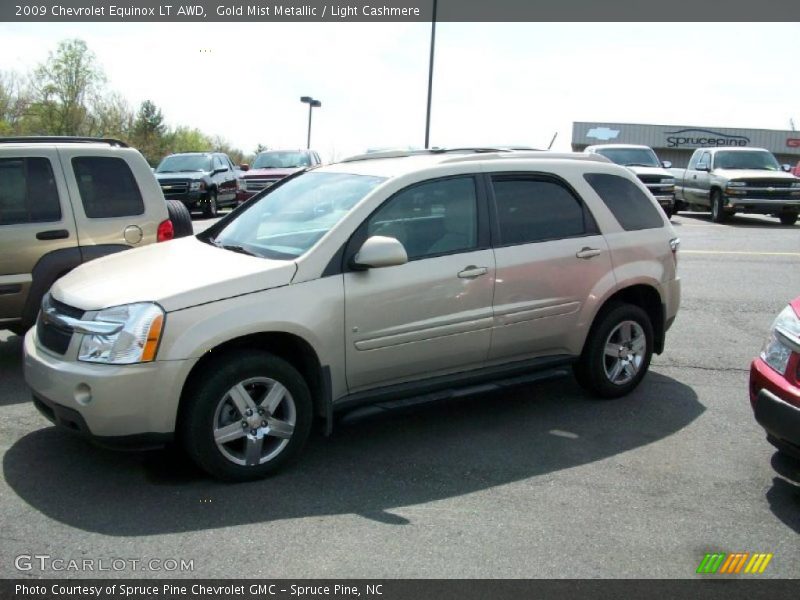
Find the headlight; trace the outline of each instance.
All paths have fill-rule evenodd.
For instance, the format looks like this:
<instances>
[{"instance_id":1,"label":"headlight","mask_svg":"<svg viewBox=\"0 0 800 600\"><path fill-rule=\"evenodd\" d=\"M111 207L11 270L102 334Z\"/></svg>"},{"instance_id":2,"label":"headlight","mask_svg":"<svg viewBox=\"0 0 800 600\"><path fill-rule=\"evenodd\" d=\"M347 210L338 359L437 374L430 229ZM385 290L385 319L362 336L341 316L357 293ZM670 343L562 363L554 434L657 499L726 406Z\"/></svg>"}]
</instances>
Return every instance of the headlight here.
<instances>
[{"instance_id":1,"label":"headlight","mask_svg":"<svg viewBox=\"0 0 800 600\"><path fill-rule=\"evenodd\" d=\"M791 188L798 189L800 189L800 182L794 182L791 184Z\"/></svg>"},{"instance_id":2,"label":"headlight","mask_svg":"<svg viewBox=\"0 0 800 600\"><path fill-rule=\"evenodd\" d=\"M246 185L246 181L243 179L238 179L237 182L237 187L238 191L246 191L247 187Z\"/></svg>"},{"instance_id":3,"label":"headlight","mask_svg":"<svg viewBox=\"0 0 800 600\"><path fill-rule=\"evenodd\" d=\"M118 332L110 335L84 334L79 351L79 360L89 362L112 364L129 364L154 361L164 322L164 311L155 303L136 303L102 310L94 317L94 321L113 323L123 326Z\"/></svg>"},{"instance_id":4,"label":"headlight","mask_svg":"<svg viewBox=\"0 0 800 600\"><path fill-rule=\"evenodd\" d=\"M675 178L662 178L660 181L661 184L674 185L675 183Z\"/></svg>"},{"instance_id":5,"label":"headlight","mask_svg":"<svg viewBox=\"0 0 800 600\"><path fill-rule=\"evenodd\" d=\"M727 187L743 187L747 185L747 182L741 181L731 181L727 183Z\"/></svg>"},{"instance_id":6,"label":"headlight","mask_svg":"<svg viewBox=\"0 0 800 600\"><path fill-rule=\"evenodd\" d=\"M190 191L197 191L204 190L206 186L204 182L202 181L194 181L190 183Z\"/></svg>"},{"instance_id":7,"label":"headlight","mask_svg":"<svg viewBox=\"0 0 800 600\"><path fill-rule=\"evenodd\" d=\"M776 318L760 355L764 361L779 373L784 374L786 370L788 362L793 350L800 348L800 319L795 313L791 306L787 306Z\"/></svg>"}]
</instances>

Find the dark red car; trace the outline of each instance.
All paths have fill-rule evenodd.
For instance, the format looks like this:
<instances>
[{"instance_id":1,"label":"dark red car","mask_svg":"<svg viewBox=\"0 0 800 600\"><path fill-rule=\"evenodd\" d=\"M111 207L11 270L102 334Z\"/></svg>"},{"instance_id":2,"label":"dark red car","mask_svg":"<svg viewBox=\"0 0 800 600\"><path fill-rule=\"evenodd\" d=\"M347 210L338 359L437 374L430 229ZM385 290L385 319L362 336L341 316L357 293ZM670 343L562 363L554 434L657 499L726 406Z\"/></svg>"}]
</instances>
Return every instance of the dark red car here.
<instances>
[{"instance_id":1,"label":"dark red car","mask_svg":"<svg viewBox=\"0 0 800 600\"><path fill-rule=\"evenodd\" d=\"M775 319L766 342L759 356L751 363L749 393L756 420L766 431L768 441L785 454L800 459L800 296L791 302Z\"/></svg>"},{"instance_id":2,"label":"dark red car","mask_svg":"<svg viewBox=\"0 0 800 600\"><path fill-rule=\"evenodd\" d=\"M321 164L320 156L314 150L273 150L262 152L256 155L252 165L241 165L241 170L245 172L239 178L244 182L237 194L237 201L243 202L262 190L272 185L276 182L302 169L311 167Z\"/></svg>"}]
</instances>

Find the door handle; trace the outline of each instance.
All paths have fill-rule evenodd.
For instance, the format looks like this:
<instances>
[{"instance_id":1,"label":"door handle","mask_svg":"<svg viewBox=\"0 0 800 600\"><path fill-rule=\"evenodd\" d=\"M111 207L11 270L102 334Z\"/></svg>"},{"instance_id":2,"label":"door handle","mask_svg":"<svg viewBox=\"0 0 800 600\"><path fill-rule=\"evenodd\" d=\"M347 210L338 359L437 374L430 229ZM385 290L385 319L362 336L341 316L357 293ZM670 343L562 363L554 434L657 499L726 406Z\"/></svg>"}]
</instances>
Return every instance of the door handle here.
<instances>
[{"instance_id":1,"label":"door handle","mask_svg":"<svg viewBox=\"0 0 800 600\"><path fill-rule=\"evenodd\" d=\"M59 230L51 230L38 232L35 237L39 240L50 240L65 239L69 237L69 231L64 229Z\"/></svg>"},{"instance_id":2,"label":"door handle","mask_svg":"<svg viewBox=\"0 0 800 600\"><path fill-rule=\"evenodd\" d=\"M576 253L576 257L582 259L590 259L599 255L602 253L602 250L588 247L585 247Z\"/></svg>"},{"instance_id":3,"label":"door handle","mask_svg":"<svg viewBox=\"0 0 800 600\"><path fill-rule=\"evenodd\" d=\"M488 272L488 268L484 267L477 267L473 265L470 265L458 273L458 277L464 279L469 279L478 277L483 275Z\"/></svg>"}]
</instances>

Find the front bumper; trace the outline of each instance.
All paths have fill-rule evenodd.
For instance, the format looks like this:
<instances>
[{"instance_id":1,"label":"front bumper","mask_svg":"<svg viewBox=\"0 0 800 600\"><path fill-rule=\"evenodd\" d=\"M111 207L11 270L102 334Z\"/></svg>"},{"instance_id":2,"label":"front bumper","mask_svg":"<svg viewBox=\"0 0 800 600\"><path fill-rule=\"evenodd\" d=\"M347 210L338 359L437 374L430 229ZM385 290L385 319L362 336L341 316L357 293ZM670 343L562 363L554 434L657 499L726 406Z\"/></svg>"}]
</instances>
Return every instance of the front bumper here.
<instances>
[{"instance_id":1,"label":"front bumper","mask_svg":"<svg viewBox=\"0 0 800 600\"><path fill-rule=\"evenodd\" d=\"M106 445L130 445L134 435L144 440L167 440L174 431L181 389L194 360L159 361L130 365L101 365L65 359L40 348L36 342L36 331L34 327L25 336L23 351L25 380L33 393L37 408L55 423L93 438Z\"/></svg>"},{"instance_id":2,"label":"front bumper","mask_svg":"<svg viewBox=\"0 0 800 600\"><path fill-rule=\"evenodd\" d=\"M726 208L739 212L761 214L778 214L784 212L800 212L800 198L796 199L783 199L755 198L732 195L726 195L725 200Z\"/></svg>"},{"instance_id":3,"label":"front bumper","mask_svg":"<svg viewBox=\"0 0 800 600\"><path fill-rule=\"evenodd\" d=\"M800 388L794 385L764 362L760 357L751 363L749 394L756 421L767 431L769 441L788 453L800 457Z\"/></svg>"},{"instance_id":4,"label":"front bumper","mask_svg":"<svg viewBox=\"0 0 800 600\"><path fill-rule=\"evenodd\" d=\"M654 195L656 200L662 207L667 208L673 208L675 205L675 195Z\"/></svg>"},{"instance_id":5,"label":"front bumper","mask_svg":"<svg viewBox=\"0 0 800 600\"><path fill-rule=\"evenodd\" d=\"M193 208L208 199L208 192L205 190L200 190L196 191L192 191L183 193L168 193L167 191L163 191L166 200L176 200L184 203L189 208Z\"/></svg>"}]
</instances>

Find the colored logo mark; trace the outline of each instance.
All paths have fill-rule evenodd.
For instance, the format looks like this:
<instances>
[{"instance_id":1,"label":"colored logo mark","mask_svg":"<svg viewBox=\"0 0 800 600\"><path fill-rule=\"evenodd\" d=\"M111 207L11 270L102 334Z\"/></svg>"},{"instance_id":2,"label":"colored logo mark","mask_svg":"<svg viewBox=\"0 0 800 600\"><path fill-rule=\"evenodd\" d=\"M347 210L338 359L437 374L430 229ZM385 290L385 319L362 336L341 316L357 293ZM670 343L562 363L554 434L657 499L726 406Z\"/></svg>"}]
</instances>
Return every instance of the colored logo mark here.
<instances>
[{"instance_id":1,"label":"colored logo mark","mask_svg":"<svg viewBox=\"0 0 800 600\"><path fill-rule=\"evenodd\" d=\"M616 130L605 127L596 127L589 130L586 135L587 138L592 138L604 141L606 141L617 138L620 132L619 130Z\"/></svg>"},{"instance_id":2,"label":"colored logo mark","mask_svg":"<svg viewBox=\"0 0 800 600\"><path fill-rule=\"evenodd\" d=\"M704 557L697 569L695 573L710 574L759 574L764 572L773 557L773 553L707 553Z\"/></svg>"}]
</instances>

